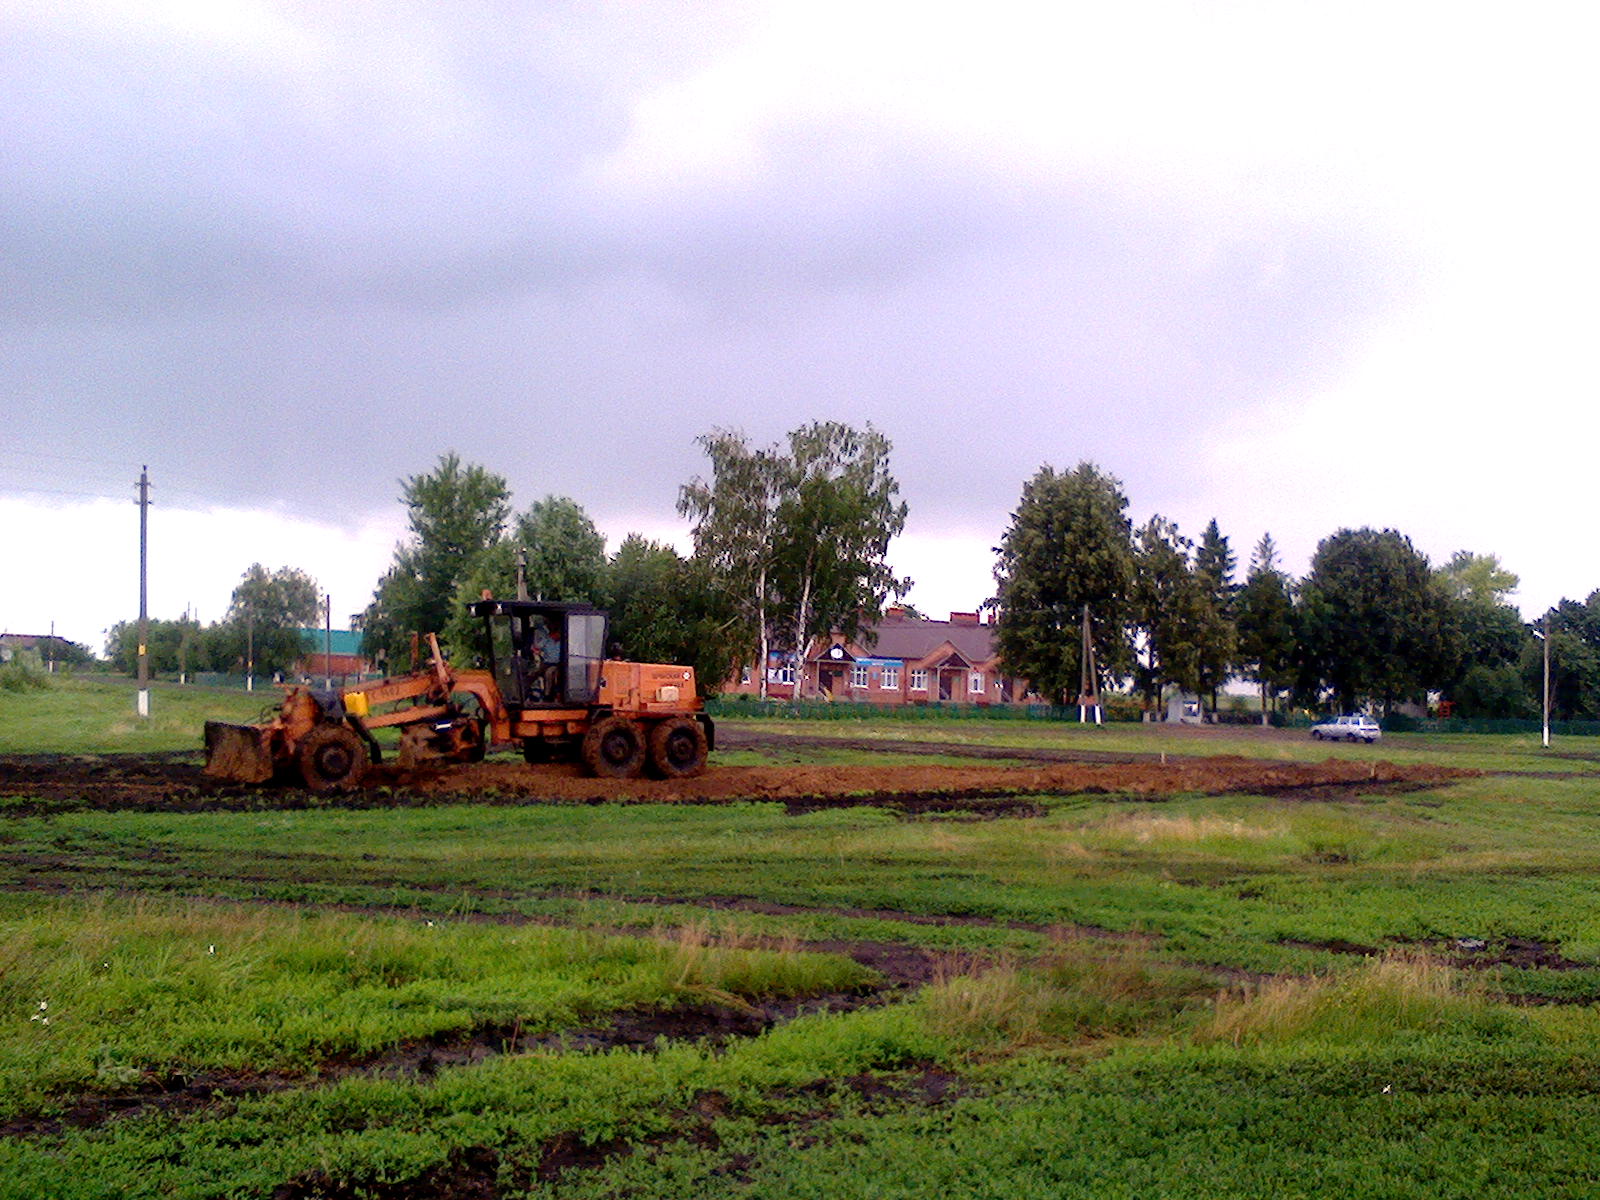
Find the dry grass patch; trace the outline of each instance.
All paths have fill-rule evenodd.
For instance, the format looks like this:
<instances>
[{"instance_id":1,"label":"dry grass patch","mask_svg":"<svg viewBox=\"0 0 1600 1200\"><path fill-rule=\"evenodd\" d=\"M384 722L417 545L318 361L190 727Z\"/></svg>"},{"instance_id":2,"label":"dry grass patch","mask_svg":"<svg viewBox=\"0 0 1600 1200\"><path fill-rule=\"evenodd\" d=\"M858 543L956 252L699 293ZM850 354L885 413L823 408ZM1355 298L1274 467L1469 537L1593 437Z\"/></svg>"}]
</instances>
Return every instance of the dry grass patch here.
<instances>
[{"instance_id":1,"label":"dry grass patch","mask_svg":"<svg viewBox=\"0 0 1600 1200\"><path fill-rule=\"evenodd\" d=\"M1213 1015L1195 1031L1199 1042L1239 1045L1319 1036L1344 1041L1379 1039L1404 1031L1434 1031L1479 1020L1496 1012L1478 981L1422 953L1405 948L1368 959L1361 968L1338 974L1274 979L1219 999Z\"/></svg>"},{"instance_id":2,"label":"dry grass patch","mask_svg":"<svg viewBox=\"0 0 1600 1200\"><path fill-rule=\"evenodd\" d=\"M943 1036L990 1051L1075 1043L1141 1033L1208 1006L1219 985L1210 973L1162 962L1141 945L1066 937L1033 963L1021 964L1011 959L983 964L952 959L936 970L934 982L924 991L920 1001L930 1029Z\"/></svg>"}]
</instances>

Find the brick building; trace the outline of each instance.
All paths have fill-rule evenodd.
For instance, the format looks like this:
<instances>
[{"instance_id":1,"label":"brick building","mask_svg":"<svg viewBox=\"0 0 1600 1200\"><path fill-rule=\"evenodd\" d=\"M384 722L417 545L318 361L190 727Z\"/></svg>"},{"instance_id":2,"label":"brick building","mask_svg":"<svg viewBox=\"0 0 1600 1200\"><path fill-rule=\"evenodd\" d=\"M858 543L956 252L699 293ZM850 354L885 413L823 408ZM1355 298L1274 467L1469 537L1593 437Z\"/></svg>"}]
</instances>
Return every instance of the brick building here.
<instances>
[{"instance_id":1,"label":"brick building","mask_svg":"<svg viewBox=\"0 0 1600 1200\"><path fill-rule=\"evenodd\" d=\"M798 683L801 698L884 704L965 703L986 705L1036 702L1025 680L1006 675L1000 670L994 626L981 621L977 613L951 613L948 622L915 618L900 608L892 608L857 641L837 634L814 643L798 665L787 655L774 655L768 665L768 696L791 699ZM747 668L723 690L748 693L759 690L752 669Z\"/></svg>"},{"instance_id":2,"label":"brick building","mask_svg":"<svg viewBox=\"0 0 1600 1200\"><path fill-rule=\"evenodd\" d=\"M359 680L372 673L372 665L360 652L363 635L360 631L331 630L331 657L327 652L327 633L324 629L304 628L296 631L307 649L292 671L295 676L320 681L327 676L340 681Z\"/></svg>"}]
</instances>

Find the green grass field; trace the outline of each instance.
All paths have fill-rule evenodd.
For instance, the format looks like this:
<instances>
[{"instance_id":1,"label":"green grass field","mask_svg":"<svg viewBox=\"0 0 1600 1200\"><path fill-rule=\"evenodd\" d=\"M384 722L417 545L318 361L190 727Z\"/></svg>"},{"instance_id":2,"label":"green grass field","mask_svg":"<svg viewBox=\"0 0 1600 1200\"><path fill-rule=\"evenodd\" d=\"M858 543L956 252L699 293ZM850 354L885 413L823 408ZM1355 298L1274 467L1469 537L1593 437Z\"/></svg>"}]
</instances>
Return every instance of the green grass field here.
<instances>
[{"instance_id":1,"label":"green grass field","mask_svg":"<svg viewBox=\"0 0 1600 1200\"><path fill-rule=\"evenodd\" d=\"M884 762L897 741L1314 758L1345 754L1476 767L1489 773L1445 787L1314 800L1232 795L1135 802L1106 796L1046 796L1041 817L910 817L867 806L791 815L780 805L481 806L192 813L71 811L0 819L0 1196L1134 1197L1379 1196L1592 1196L1600 1193L1600 747L1565 740L1548 756L1526 737L1391 737L1373 751L1232 733L945 722L820 725L762 722L762 732L870 739L886 752L786 745L739 752L741 761ZM73 682L0 699L1 754L194 750L207 716L250 719L269 697L159 689L154 729L133 723L128 687ZM821 993L840 998L823 1010L702 1042L686 1027L635 1046L597 1043L582 1033L648 1013L771 1013ZM437 1046L440 1066L413 1070Z\"/></svg>"}]
</instances>

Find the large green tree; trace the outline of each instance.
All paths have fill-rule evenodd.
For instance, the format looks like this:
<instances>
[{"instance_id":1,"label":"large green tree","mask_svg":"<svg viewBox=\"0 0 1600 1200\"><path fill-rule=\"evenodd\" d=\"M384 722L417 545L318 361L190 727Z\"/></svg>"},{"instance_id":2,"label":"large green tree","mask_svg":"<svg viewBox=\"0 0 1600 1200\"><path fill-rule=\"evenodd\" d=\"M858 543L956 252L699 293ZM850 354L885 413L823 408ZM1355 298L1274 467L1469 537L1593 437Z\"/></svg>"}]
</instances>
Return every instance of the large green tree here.
<instances>
[{"instance_id":1,"label":"large green tree","mask_svg":"<svg viewBox=\"0 0 1600 1200\"><path fill-rule=\"evenodd\" d=\"M1541 619L1539 626L1550 638L1549 655L1552 717L1562 720L1600 720L1600 589L1581 602L1564 598ZM1533 697L1542 697L1544 649L1530 638L1521 658L1525 690Z\"/></svg>"},{"instance_id":2,"label":"large green tree","mask_svg":"<svg viewBox=\"0 0 1600 1200\"><path fill-rule=\"evenodd\" d=\"M562 602L583 602L601 605L605 604L605 540L583 508L571 498L551 495L537 501L515 519L511 536L499 540L479 554L459 581L443 629L452 658L467 662L481 652L482 624L468 613L468 606L486 591L497 597L516 596L516 566L519 553L525 561L525 585L530 598Z\"/></svg>"},{"instance_id":3,"label":"large green tree","mask_svg":"<svg viewBox=\"0 0 1600 1200\"><path fill-rule=\"evenodd\" d=\"M1197 649L1198 658L1197 691L1210 696L1212 713L1217 711L1219 691L1237 664L1238 648L1236 605L1239 586L1233 581L1237 560L1226 536L1221 531L1215 518L1208 522L1194 551L1193 562L1195 573L1203 588L1209 609L1200 624Z\"/></svg>"},{"instance_id":4,"label":"large green tree","mask_svg":"<svg viewBox=\"0 0 1600 1200\"><path fill-rule=\"evenodd\" d=\"M1157 708L1165 685L1172 684L1187 692L1200 691L1202 651L1207 641L1216 638L1217 615L1210 594L1210 580L1202 577L1191 561L1193 544L1182 536L1173 522L1157 514L1134 534L1134 572L1131 619L1136 632L1137 664L1133 675L1150 708Z\"/></svg>"},{"instance_id":5,"label":"large green tree","mask_svg":"<svg viewBox=\"0 0 1600 1200\"><path fill-rule=\"evenodd\" d=\"M1354 709L1358 700L1373 700L1386 708L1395 702L1416 697L1446 681L1457 653L1448 594L1437 580L1426 558L1397 530L1339 530L1319 544L1301 592L1301 626L1304 649L1318 682L1335 695L1341 708Z\"/></svg>"},{"instance_id":6,"label":"large green tree","mask_svg":"<svg viewBox=\"0 0 1600 1200\"><path fill-rule=\"evenodd\" d=\"M1522 677L1521 660L1533 641L1518 611L1505 600L1518 587L1518 576L1503 567L1496 556L1459 551L1437 572L1439 582L1449 598L1451 617L1455 627L1458 657L1442 690L1453 703L1456 715L1467 717L1516 717L1529 715L1537 709L1536 697L1528 692Z\"/></svg>"},{"instance_id":7,"label":"large green tree","mask_svg":"<svg viewBox=\"0 0 1600 1200\"><path fill-rule=\"evenodd\" d=\"M322 624L321 592L316 581L307 572L286 566L272 571L257 563L248 568L234 590L222 628L213 640L212 657L221 656L220 669L244 671L249 659L257 673L268 674L290 668L307 650L300 630Z\"/></svg>"},{"instance_id":8,"label":"large green tree","mask_svg":"<svg viewBox=\"0 0 1600 1200\"><path fill-rule=\"evenodd\" d=\"M1496 555L1478 554L1460 549L1438 569L1439 580L1449 595L1456 600L1468 600L1487 605L1503 605L1511 593L1515 592L1520 581L1518 576L1504 567Z\"/></svg>"},{"instance_id":9,"label":"large green tree","mask_svg":"<svg viewBox=\"0 0 1600 1200\"><path fill-rule=\"evenodd\" d=\"M898 499L898 485L889 468L890 441L869 424L862 431L836 422L816 422L789 433L783 492L777 511L778 545L773 582L788 611L787 648L802 654L814 639L836 629L853 638L881 616L885 601L908 590L910 581L894 577L886 559L889 543L904 527L908 506Z\"/></svg>"},{"instance_id":10,"label":"large green tree","mask_svg":"<svg viewBox=\"0 0 1600 1200\"><path fill-rule=\"evenodd\" d=\"M1261 697L1261 722L1266 725L1273 699L1295 683L1298 645L1292 584L1287 575L1278 568L1276 547L1270 535L1265 533L1253 552L1249 573L1236 598L1235 613L1238 642L1238 663L1245 675L1259 685Z\"/></svg>"},{"instance_id":11,"label":"large green tree","mask_svg":"<svg viewBox=\"0 0 1600 1200\"><path fill-rule=\"evenodd\" d=\"M464 464L453 450L442 456L433 471L402 480L400 498L408 510L410 537L396 548L394 559L362 618L364 652L396 668L408 665L412 636L445 630L461 585L482 554L502 539L510 512L509 488L504 478L478 465Z\"/></svg>"},{"instance_id":12,"label":"large green tree","mask_svg":"<svg viewBox=\"0 0 1600 1200\"><path fill-rule=\"evenodd\" d=\"M1125 514L1128 502L1119 480L1085 461L1068 473L1044 465L1026 484L997 552L998 643L1008 673L1028 678L1037 692L1057 704L1078 693L1081 680L1081 625L1084 606L1089 608L1092 643L1102 678L1124 676L1132 660L1127 625L1134 568L1130 521Z\"/></svg>"},{"instance_id":13,"label":"large green tree","mask_svg":"<svg viewBox=\"0 0 1600 1200\"><path fill-rule=\"evenodd\" d=\"M625 539L608 565L606 585L611 615L610 638L623 658L634 661L674 663L693 667L701 693L717 690L739 662L738 639L731 634L739 621L723 590L715 586L703 561L683 558L671 547L634 534Z\"/></svg>"}]
</instances>

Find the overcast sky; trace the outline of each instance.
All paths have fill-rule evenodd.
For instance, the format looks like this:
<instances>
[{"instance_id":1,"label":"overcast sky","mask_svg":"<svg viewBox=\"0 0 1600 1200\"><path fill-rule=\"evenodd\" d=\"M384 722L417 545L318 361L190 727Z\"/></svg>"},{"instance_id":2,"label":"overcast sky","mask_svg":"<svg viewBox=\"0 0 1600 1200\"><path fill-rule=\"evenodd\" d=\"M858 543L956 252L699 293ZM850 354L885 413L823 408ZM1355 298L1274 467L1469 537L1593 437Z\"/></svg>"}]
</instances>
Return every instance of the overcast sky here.
<instances>
[{"instance_id":1,"label":"overcast sky","mask_svg":"<svg viewBox=\"0 0 1600 1200\"><path fill-rule=\"evenodd\" d=\"M925 611L971 608L993 592L992 553L1029 475L1089 458L1124 481L1136 523L1160 511L1194 537L1214 515L1241 559L1270 531L1294 574L1338 527L1398 527L1437 563L1458 548L1497 554L1524 581L1516 599L1528 614L1600 586L1593 541L1599 192L1594 136L1596 19L1585 5L1062 3L516 3L506 0L356 4L227 0L8 0L0 25L0 631L61 633L100 648L106 626L137 613L137 473L151 469L151 614L216 620L251 562L305 568L332 593L336 620L364 606L404 527L397 485L451 449L508 477L519 508L549 493L572 495L616 543L630 530L683 540L676 488L704 468L694 437L722 425L767 442L812 418L874 423L889 436L911 520L892 556Z\"/></svg>"}]
</instances>

